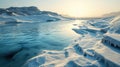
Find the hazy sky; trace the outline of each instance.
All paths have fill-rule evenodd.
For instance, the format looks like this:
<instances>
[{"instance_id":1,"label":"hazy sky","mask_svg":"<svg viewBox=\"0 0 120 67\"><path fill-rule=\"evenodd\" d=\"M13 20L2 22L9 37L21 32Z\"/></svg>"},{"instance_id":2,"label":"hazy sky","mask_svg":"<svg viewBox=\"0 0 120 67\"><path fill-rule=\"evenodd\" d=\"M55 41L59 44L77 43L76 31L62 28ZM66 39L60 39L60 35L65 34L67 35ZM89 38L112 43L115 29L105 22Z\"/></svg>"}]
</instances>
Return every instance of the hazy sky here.
<instances>
[{"instance_id":1,"label":"hazy sky","mask_svg":"<svg viewBox=\"0 0 120 67\"><path fill-rule=\"evenodd\" d=\"M101 16L103 14L111 12L120 11L120 0L0 0L0 8L4 8L14 6L37 6L40 10L44 10L51 11L59 13L68 15L76 17L82 17L97 16Z\"/></svg>"}]
</instances>

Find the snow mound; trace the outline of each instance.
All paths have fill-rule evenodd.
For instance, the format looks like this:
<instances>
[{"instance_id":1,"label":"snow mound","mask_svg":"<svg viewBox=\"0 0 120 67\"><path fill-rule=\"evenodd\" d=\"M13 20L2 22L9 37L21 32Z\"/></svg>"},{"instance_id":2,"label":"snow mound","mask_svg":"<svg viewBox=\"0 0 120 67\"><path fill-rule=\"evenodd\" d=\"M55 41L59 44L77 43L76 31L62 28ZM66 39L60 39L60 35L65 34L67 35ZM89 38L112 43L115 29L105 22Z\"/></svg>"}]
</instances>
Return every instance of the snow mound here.
<instances>
[{"instance_id":1,"label":"snow mound","mask_svg":"<svg viewBox=\"0 0 120 67\"><path fill-rule=\"evenodd\" d=\"M116 33L120 34L120 16L118 16L114 18L111 22L111 24L110 28L109 33Z\"/></svg>"},{"instance_id":2,"label":"snow mound","mask_svg":"<svg viewBox=\"0 0 120 67\"><path fill-rule=\"evenodd\" d=\"M77 54L75 53L77 52L73 51L75 50L69 47L69 49L67 49L64 51L50 51L49 53L49 50L46 54L46 52L41 55L35 56L37 57L32 58L25 63L23 67L78 67L76 66L80 67L78 66L82 67L80 66L85 67L97 67L98 65L98 63L94 61L94 62L90 60L85 58L86 57L80 56ZM66 58L66 54L70 54L67 56ZM65 52L66 51L68 52Z\"/></svg>"},{"instance_id":3,"label":"snow mound","mask_svg":"<svg viewBox=\"0 0 120 67\"><path fill-rule=\"evenodd\" d=\"M91 63L91 61L83 58L82 57L78 57L80 58L77 58L68 62L64 67L98 67L95 63ZM82 61L81 62L81 60L82 60Z\"/></svg>"},{"instance_id":4,"label":"snow mound","mask_svg":"<svg viewBox=\"0 0 120 67\"><path fill-rule=\"evenodd\" d=\"M74 25L80 27L77 29L73 29L75 32L83 36L79 37L81 38L75 40L75 43L65 48L64 50L60 51L46 51L39 55L27 61L23 67L115 67L119 67L120 62L119 60L120 56L119 51L120 50L116 49L116 43L117 44L119 44L119 35L118 37L120 30L119 26L120 27L119 17L106 17L108 18L94 19L93 19L86 21L82 24L78 25L74 24ZM100 40L104 40L106 38L110 41L115 41L111 43L107 42L107 43L111 44L113 43L115 44L115 45L111 46L109 46L104 43ZM113 38L110 38L111 37Z\"/></svg>"}]
</instances>

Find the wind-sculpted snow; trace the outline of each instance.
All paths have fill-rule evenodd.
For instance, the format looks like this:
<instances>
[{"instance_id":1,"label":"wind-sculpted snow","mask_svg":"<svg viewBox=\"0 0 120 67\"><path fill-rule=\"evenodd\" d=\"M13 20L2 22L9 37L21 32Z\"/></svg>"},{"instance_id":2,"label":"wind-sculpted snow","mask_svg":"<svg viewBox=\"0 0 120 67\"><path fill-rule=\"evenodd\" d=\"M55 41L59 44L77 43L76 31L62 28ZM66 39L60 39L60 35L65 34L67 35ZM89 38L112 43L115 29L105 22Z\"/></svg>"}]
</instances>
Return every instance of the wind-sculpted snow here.
<instances>
[{"instance_id":1,"label":"wind-sculpted snow","mask_svg":"<svg viewBox=\"0 0 120 67\"><path fill-rule=\"evenodd\" d=\"M0 63L1 67L52 67L115 67L113 66L118 67L120 66L120 62L119 60L120 56L120 52L119 47L120 39L119 34L120 36L120 18L119 16L115 17L106 17L98 19L92 19L84 21L78 20L77 21L75 20L69 21L71 20L65 21L54 22L52 21L56 21L64 19L64 18L57 14L52 12L46 11L41 11L35 7L12 7L10 8L4 9L0 9L0 48L1 46L0 50ZM71 29L71 26L75 26L75 28ZM50 23L43 23L45 22L52 22Z\"/></svg>"},{"instance_id":2,"label":"wind-sculpted snow","mask_svg":"<svg viewBox=\"0 0 120 67\"><path fill-rule=\"evenodd\" d=\"M114 17L116 18L111 21L111 26L109 32L112 33L116 33L120 34L120 16L116 16L118 17Z\"/></svg>"},{"instance_id":3,"label":"wind-sculpted snow","mask_svg":"<svg viewBox=\"0 0 120 67\"><path fill-rule=\"evenodd\" d=\"M35 22L29 23L31 22L15 23L9 23L9 22L4 24L0 24L0 55L0 67L20 67L29 59L37 55L42 54L42 51L45 50L61 50L65 47L69 45L74 39L78 38L79 35L77 34L71 29L72 27L73 22L69 21L59 21L55 22L52 22L48 23L44 22L43 23ZM69 55L66 51L65 56L66 57L70 56ZM69 35L65 32L72 32ZM66 26L67 24L67 28ZM3 65L4 64L6 65Z\"/></svg>"},{"instance_id":4,"label":"wind-sculpted snow","mask_svg":"<svg viewBox=\"0 0 120 67\"><path fill-rule=\"evenodd\" d=\"M77 54L75 50L73 49L75 48L69 47L69 49L66 49L62 51L45 51L43 54L30 59L30 61L29 59L27 63L26 61L26 64L22 67L40 67L38 66L43 67L80 67L78 66L82 67L81 66L85 67L83 66L88 67L97 67L98 65L96 61L94 61L87 59L81 55ZM68 54L67 58L66 55L66 54ZM79 48L78 46L77 50ZM79 51L81 52L80 49Z\"/></svg>"},{"instance_id":5,"label":"wind-sculpted snow","mask_svg":"<svg viewBox=\"0 0 120 67\"><path fill-rule=\"evenodd\" d=\"M116 44L120 43L119 39L120 37L118 36L120 31L120 23L119 17L109 17L105 18L97 19L92 19L87 21L83 21L85 22L81 24L74 24L74 26L78 26L80 28L74 29L73 29L75 32L81 35L78 39L76 39L74 43L65 48L64 50L60 51L43 51L43 54L41 54L33 58L32 58L25 63L23 67L120 67L120 62L119 60L120 56L119 52L120 52L118 48L116 48ZM103 40L107 38L109 40ZM104 43L103 42L103 41L107 43L106 44ZM111 35L115 35L116 36L111 36ZM111 46L112 44L114 46ZM109 45L110 43L111 45Z\"/></svg>"}]
</instances>

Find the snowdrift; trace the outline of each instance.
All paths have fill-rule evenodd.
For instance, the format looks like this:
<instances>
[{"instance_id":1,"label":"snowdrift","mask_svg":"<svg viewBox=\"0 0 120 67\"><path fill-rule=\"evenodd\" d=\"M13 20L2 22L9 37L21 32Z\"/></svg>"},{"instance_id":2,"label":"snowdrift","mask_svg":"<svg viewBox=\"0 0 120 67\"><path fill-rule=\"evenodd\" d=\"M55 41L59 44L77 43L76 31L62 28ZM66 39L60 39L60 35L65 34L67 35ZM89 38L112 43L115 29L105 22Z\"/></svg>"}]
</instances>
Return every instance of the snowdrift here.
<instances>
[{"instance_id":1,"label":"snowdrift","mask_svg":"<svg viewBox=\"0 0 120 67\"><path fill-rule=\"evenodd\" d=\"M23 66L24 67L120 67L120 62L119 60L120 56L119 49L115 48L112 46L107 46L102 40L106 39L104 38L110 39L110 38L107 38L112 35L117 35L115 36L119 35L120 30L120 22L119 17L113 17L114 16L105 18L97 19L92 19L84 22L83 25L74 25L79 27L79 29L73 29L75 32L81 35L82 36L78 38L80 39L76 39L74 43L64 49L65 50L59 51L43 51L43 54L41 54L33 58L32 58L26 62ZM118 42L115 43L120 44L120 37L118 36L117 38ZM113 38L114 40L111 38L111 43L114 43L113 41L115 40L117 39L115 38Z\"/></svg>"},{"instance_id":2,"label":"snowdrift","mask_svg":"<svg viewBox=\"0 0 120 67\"><path fill-rule=\"evenodd\" d=\"M120 16L116 15L118 16L103 17L105 18L96 19L92 19L82 22L84 23L78 24L73 24L78 27L76 30L76 28L72 30L80 35L80 37L67 47L60 51L51 50L40 50L40 48L44 48L44 46L42 47L37 46L39 45L31 45L32 43L27 46L24 44L29 44L24 41L25 40L23 36L23 40L22 44L21 42L17 43L22 45L17 45L13 43L11 46L11 44L7 45L0 45L1 49L0 47L0 65L5 64L1 67L18 67L18 65L24 67L120 67L120 59L119 61L120 56L120 52L119 48L120 42L120 36L119 38L120 32ZM38 8L34 7L9 7L11 8L1 9L0 10L0 25L5 25L10 23L17 24L20 22L26 22L30 23L41 22L49 22L56 21L64 19L62 16L52 12L46 11L40 11ZM8 44L11 39L8 38L9 40L6 40L7 41ZM0 30L1 33L4 34L3 30ZM5 40L6 39L2 39L1 42ZM43 42L37 42L37 44L38 44ZM34 33L35 30L32 30L34 31L30 34ZM31 50L28 48L32 47L32 49ZM28 25L27 29L30 28ZM19 62L17 63L15 65L15 62ZM8 37L10 35L8 34L7 34ZM7 29L9 30L9 26ZM9 31L5 31L7 32L9 33ZM4 50L7 49L8 51ZM2 36L5 37L7 36ZM14 48L13 46L14 44Z\"/></svg>"}]
</instances>

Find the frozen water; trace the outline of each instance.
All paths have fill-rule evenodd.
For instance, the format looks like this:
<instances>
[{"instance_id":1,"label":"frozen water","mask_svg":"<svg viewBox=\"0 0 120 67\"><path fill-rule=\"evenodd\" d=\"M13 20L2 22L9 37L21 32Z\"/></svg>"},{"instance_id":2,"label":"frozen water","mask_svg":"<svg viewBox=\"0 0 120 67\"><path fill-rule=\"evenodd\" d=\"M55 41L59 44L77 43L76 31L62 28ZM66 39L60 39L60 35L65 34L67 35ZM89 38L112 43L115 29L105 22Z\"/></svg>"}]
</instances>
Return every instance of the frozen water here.
<instances>
[{"instance_id":1,"label":"frozen water","mask_svg":"<svg viewBox=\"0 0 120 67\"><path fill-rule=\"evenodd\" d=\"M44 56L46 57L45 62L45 63L37 65L36 67L40 67L38 66L45 67L77 67L115 67L119 67L120 62L119 61L120 54L119 53L119 49L114 48L111 46L106 46L105 44L101 44L101 40L103 40L105 36L106 35L110 37L113 37L113 40L111 40L109 37L108 39L110 42L116 44L114 39L119 41L119 33L115 31L119 31L119 20L115 21L115 23L111 23L111 19L112 21L114 17L110 17L108 18L94 19L86 21L84 21L84 23L75 24L75 23L72 25L77 26L79 27L72 30L76 31L75 32L81 35L78 39L76 39L74 43L70 45L63 50L55 52L56 51L49 51L35 57L29 60L26 63L24 67L32 67L28 65L34 65L34 59L36 59L36 60ZM117 45L119 43L118 41ZM55 57L56 55L57 57L57 58ZM39 62L37 63L42 63L40 62ZM113 41L114 41L115 42L111 42ZM53 60L54 58L54 62Z\"/></svg>"},{"instance_id":2,"label":"frozen water","mask_svg":"<svg viewBox=\"0 0 120 67\"><path fill-rule=\"evenodd\" d=\"M3 56L7 56L5 58L5 60L8 56L9 60L15 60L10 62L12 63L7 65L11 66L9 65L14 66L20 65L26 60L36 55L41 53L42 50L61 50L65 48L63 47L65 47L72 43L74 40L75 39L79 37L79 35L75 33L75 32L71 29L75 27L71 24L75 23L72 21L56 21L58 22L43 23L45 22L41 23L37 22L33 23L20 23L1 24L0 27L0 47L3 47L1 48L0 49L0 56L5 57ZM15 62L17 62L18 63L14 65ZM67 28L66 26L67 24ZM20 62L21 64L19 64ZM18 58L20 59L17 59ZM25 58L27 59L24 59Z\"/></svg>"},{"instance_id":3,"label":"frozen water","mask_svg":"<svg viewBox=\"0 0 120 67\"><path fill-rule=\"evenodd\" d=\"M120 38L119 36L120 32L120 18L118 15L117 17L113 16L96 19L91 19L84 21L80 20L76 20L73 18L68 18L66 19L59 15L55 13L46 11L41 11L39 10L35 7L28 7L30 8L22 7L23 8L19 7L19 8L15 7L11 7L11 8L4 9L0 9L0 48L1 46L0 50L0 67L22 67L20 66L27 67L120 67L120 60L119 62L120 54L119 48ZM10 11L12 12L7 12ZM56 21L59 20L61 21Z\"/></svg>"}]
</instances>

